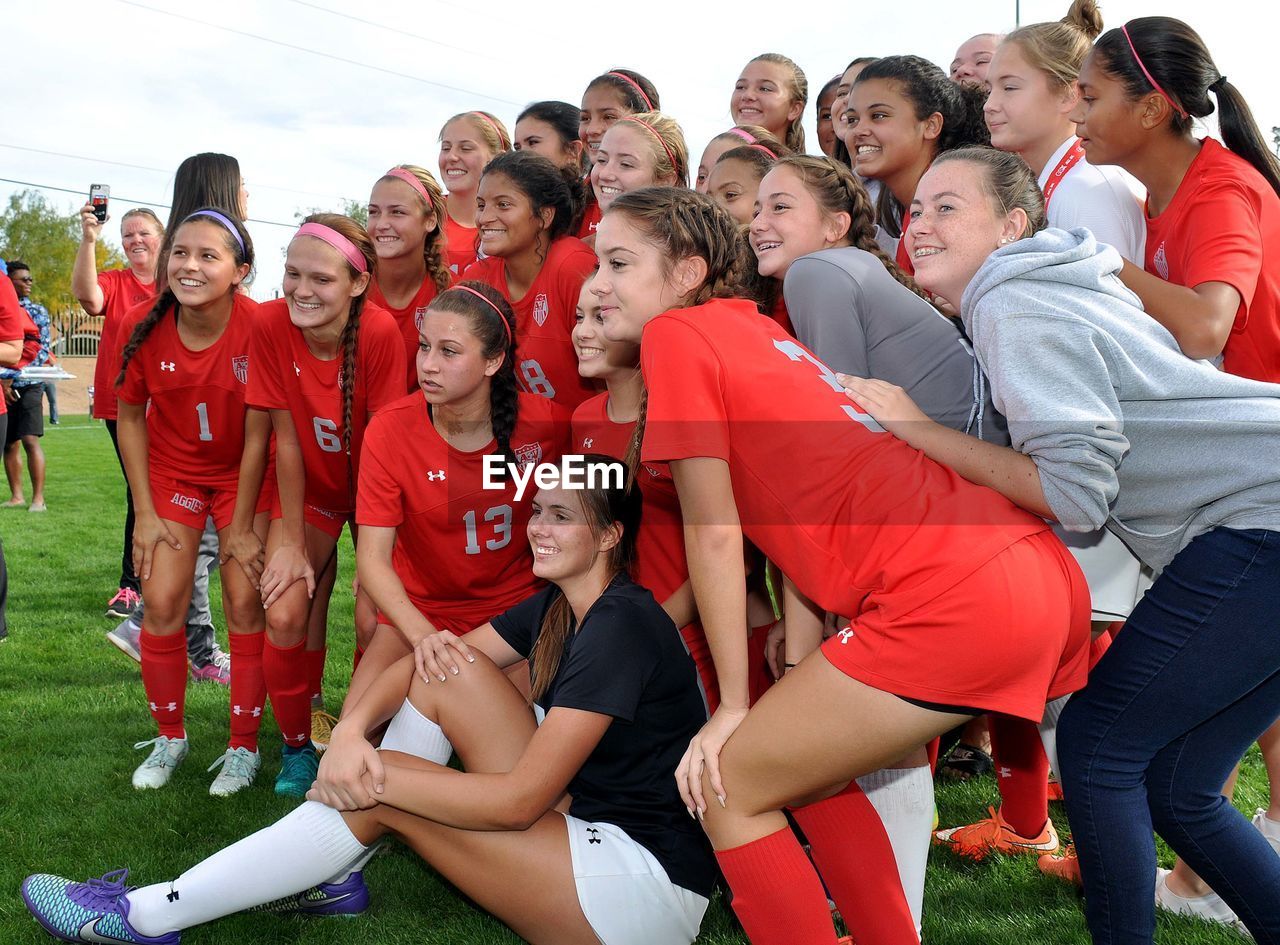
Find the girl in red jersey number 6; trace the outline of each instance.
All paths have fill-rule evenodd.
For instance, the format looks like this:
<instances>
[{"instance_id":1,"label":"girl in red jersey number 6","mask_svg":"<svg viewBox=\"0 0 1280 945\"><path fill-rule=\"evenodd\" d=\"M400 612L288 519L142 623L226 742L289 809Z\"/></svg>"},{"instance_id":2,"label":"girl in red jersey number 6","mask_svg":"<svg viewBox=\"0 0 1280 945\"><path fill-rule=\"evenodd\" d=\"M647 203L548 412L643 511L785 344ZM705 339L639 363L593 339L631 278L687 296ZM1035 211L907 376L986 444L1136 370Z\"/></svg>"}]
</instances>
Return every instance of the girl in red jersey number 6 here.
<instances>
[{"instance_id":1,"label":"girl in red jersey number 6","mask_svg":"<svg viewBox=\"0 0 1280 945\"><path fill-rule=\"evenodd\" d=\"M289 245L285 264L284 299L262 305L253 337L248 401L257 413L268 410L276 439L276 481L267 485L273 499L261 585L267 624L262 668L275 717L284 738L283 759L275 793L301 798L314 779L318 760L310 738L310 696L323 674L325 629L338 537L354 513L356 476L365 428L374 411L403 396L403 349L394 320L382 309L365 301L376 258L373 244L358 223L336 213L309 216ZM258 764L257 756L226 765L221 776L232 791L249 784Z\"/></svg>"},{"instance_id":2,"label":"girl in red jersey number 6","mask_svg":"<svg viewBox=\"0 0 1280 945\"><path fill-rule=\"evenodd\" d=\"M141 636L142 676L150 709L159 729L150 754L132 776L135 788L164 787L188 751L184 719L187 661L184 628L198 548L206 517L211 514L222 539L231 523L245 441L245 385L248 377L250 336L258 305L236 289L253 268L253 246L243 225L220 210L200 209L186 218L175 232L167 267L168 284L154 304L133 309L120 327L124 345L118 395L120 445L137 512L133 557L147 603ZM224 610L231 635L261 635L264 617L258 592L241 567L222 569ZM232 714L230 749L255 751L261 711ZM232 678L231 704L262 707L262 675L243 671Z\"/></svg>"},{"instance_id":3,"label":"girl in red jersey number 6","mask_svg":"<svg viewBox=\"0 0 1280 945\"><path fill-rule=\"evenodd\" d=\"M681 504L692 585L720 678L721 707L691 745L678 773L690 812L702 817L734 895L733 906L754 943L836 942L820 874L860 942L916 942L915 927L900 888L878 911L849 908L867 877L843 840L850 823L864 824L869 802L852 779L885 766L974 715L994 709L1038 721L1047 700L1083 685L1088 641L1088 591L1074 561L1042 520L905 447L848 402L828 368L746 301L732 298L744 246L734 220L709 198L684 191L651 189L620 196L602 219L597 242L601 268L593 283L611 339L640 341L647 395L642 460L670 462ZM804 659L747 712L745 607L742 550L745 535L794 582L795 607L850 615L854 622ZM790 807L813 847L810 864L781 811ZM939 688L933 667L958 665L953 688Z\"/></svg>"},{"instance_id":4,"label":"girl in red jersey number 6","mask_svg":"<svg viewBox=\"0 0 1280 945\"><path fill-rule=\"evenodd\" d=\"M514 369L516 340L511 309L497 291L481 283L464 282L435 298L424 317L417 366L421 389L381 410L367 429L357 496L357 521L360 526L357 565L360 582L379 608L379 626L351 682L343 712L356 703L378 673L408 653L421 638L440 629L463 634L533 593L540 583L530 573L530 548L518 539L528 519L531 494L518 495L510 474L486 489L485 459L494 456L511 465L554 460L562 453L569 427L567 412L542 397L517 391Z\"/></svg>"},{"instance_id":5,"label":"girl in red jersey number 6","mask_svg":"<svg viewBox=\"0 0 1280 945\"><path fill-rule=\"evenodd\" d=\"M520 387L572 408L595 393L594 387L578 375L576 358L570 338L579 289L596 264L594 254L578 239L568 234L575 208L566 174L541 155L523 151L501 155L486 166L477 199L481 247L487 256L470 267L466 277L489 284L509 300L516 316L515 335L520 339L516 367Z\"/></svg>"}]
</instances>

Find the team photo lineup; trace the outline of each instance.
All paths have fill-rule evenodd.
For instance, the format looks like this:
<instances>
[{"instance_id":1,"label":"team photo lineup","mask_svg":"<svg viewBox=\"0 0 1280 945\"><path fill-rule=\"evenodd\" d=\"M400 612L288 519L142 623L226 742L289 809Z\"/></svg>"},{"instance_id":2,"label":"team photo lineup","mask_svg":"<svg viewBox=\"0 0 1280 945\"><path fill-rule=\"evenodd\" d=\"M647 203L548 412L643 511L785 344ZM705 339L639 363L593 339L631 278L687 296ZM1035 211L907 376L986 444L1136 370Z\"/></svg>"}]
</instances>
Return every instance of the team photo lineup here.
<instances>
[{"instance_id":1,"label":"team photo lineup","mask_svg":"<svg viewBox=\"0 0 1280 945\"><path fill-rule=\"evenodd\" d=\"M172 876L129 873L130 849L77 851L78 877L22 862L21 904L52 938L69 942L176 945L185 930L251 910L261 925L377 913L370 861L399 843L474 906L538 945L690 945L712 913L752 945L919 945L945 930L947 915L924 910L930 853L988 870L1005 858L1029 858L1048 883L1079 890L1080 924L1095 945L1154 943L1161 912L1196 917L1230 940L1280 944L1280 799L1251 818L1231 803L1241 761L1256 743L1271 784L1280 772L1280 158L1194 25L1162 14L1106 23L1096 0L1073 0L1062 19L962 38L947 68L914 54L857 57L821 82L781 51L756 54L723 82L733 126L691 141L637 61L523 107L510 128L489 109L462 110L438 128L438 163L369 167L366 200L304 216L286 245L280 286L260 284L242 164L229 153L193 153L175 169L170 206L141 207L94 184L80 212L70 293L101 326L92 378L92 416L108 433L124 503L104 510L120 572L87 577L109 589L110 643L140 664L134 725L100 731L106 752L140 749L130 785L163 806L228 805L263 790L295 801L283 818L222 837L219 851ZM0 419L13 505L45 512L44 398L59 378L37 268L12 244L0 284ZM188 740L189 686L204 679L226 687L226 745ZM999 805L939 821L934 780L992 775ZM354 649L327 645L331 605L354 597ZM0 555L0 613L26 591ZM213 567L227 634L219 645L208 600ZM198 797L177 770L209 765ZM105 241L119 241L124 265L103 268ZM1178 859L1160 869L1157 836ZM372 940L354 923L338 941ZM354 547L354 582L338 572Z\"/></svg>"}]
</instances>

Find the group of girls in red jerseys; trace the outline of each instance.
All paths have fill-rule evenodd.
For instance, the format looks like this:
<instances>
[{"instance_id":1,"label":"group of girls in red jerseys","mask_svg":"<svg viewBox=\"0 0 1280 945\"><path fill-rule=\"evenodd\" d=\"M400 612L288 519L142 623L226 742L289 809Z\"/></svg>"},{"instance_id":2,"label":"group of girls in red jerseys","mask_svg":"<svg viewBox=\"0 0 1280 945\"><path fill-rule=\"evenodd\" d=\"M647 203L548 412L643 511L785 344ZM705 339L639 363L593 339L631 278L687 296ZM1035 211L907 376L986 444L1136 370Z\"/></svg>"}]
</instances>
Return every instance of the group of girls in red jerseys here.
<instances>
[{"instance_id":1,"label":"group of girls in red jerseys","mask_svg":"<svg viewBox=\"0 0 1280 945\"><path fill-rule=\"evenodd\" d=\"M335 213L310 215L288 245L282 299L258 306L241 289L254 263L240 208L202 207L176 222L157 287L116 318L120 450L136 507L132 555L147 605L141 638L143 687L158 733L133 785L163 787L186 756L184 614L205 516L219 531L232 656L230 740L211 794L248 789L261 765L257 735L268 704L283 741L276 793L310 799L293 813L166 883L133 890L118 873L83 884L40 873L23 883L24 901L48 931L64 939L175 943L181 929L264 902L277 912L353 914L368 905L363 870L382 836L395 833L473 899L532 942L693 942L719 871L744 932L755 945L837 942L830 902L859 945L919 943L926 867L931 844L964 858L1038 853L1043 871L1083 883L1094 942L1151 942L1154 904L1239 923L1259 942L1280 942L1280 805L1247 823L1220 794L1245 748L1258 738L1280 777L1280 649L1268 627L1280 602L1280 385L1280 172L1240 95L1186 23L1147 16L1105 33L1094 0L1075 0L1064 20L965 40L948 71L915 55L856 58L815 96L819 157L804 154L808 80L792 59L770 52L749 60L731 90L728 128L696 154L644 75L618 68L591 79L579 104L533 102L508 129L487 111L458 113L440 130L439 175L399 163L373 182L366 227ZM989 731L1002 804L974 824L935 830L930 747L950 731ZM342 713L322 756L309 728L343 526L356 544L356 650ZM1077 845L1063 849L1048 809L1050 770L1059 776ZM1171 874L1155 870L1154 830L1187 860ZM1193 120L1217 111L1223 142L1193 136ZM148 221L133 219L126 234L146 268ZM616 480L573 485L574 457Z\"/></svg>"}]
</instances>

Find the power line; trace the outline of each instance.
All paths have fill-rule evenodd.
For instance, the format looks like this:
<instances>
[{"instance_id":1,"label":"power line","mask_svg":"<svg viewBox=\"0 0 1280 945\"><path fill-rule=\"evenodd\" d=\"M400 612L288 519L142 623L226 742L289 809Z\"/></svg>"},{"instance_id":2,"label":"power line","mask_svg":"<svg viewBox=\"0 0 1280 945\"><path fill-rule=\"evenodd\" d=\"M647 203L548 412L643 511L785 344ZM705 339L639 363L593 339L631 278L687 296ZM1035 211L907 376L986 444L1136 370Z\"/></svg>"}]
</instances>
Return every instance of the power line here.
<instances>
[{"instance_id":1,"label":"power line","mask_svg":"<svg viewBox=\"0 0 1280 945\"><path fill-rule=\"evenodd\" d=\"M472 56L479 56L495 61L499 61L494 57L488 56L478 52L441 41L430 37L400 29L335 10L304 0L286 0L295 4L366 25L392 33L408 37L441 47L465 53Z\"/></svg>"},{"instance_id":2,"label":"power line","mask_svg":"<svg viewBox=\"0 0 1280 945\"><path fill-rule=\"evenodd\" d=\"M277 46L385 74L471 96L476 96L509 105L521 107L524 103L420 77L324 52L270 38L146 5L135 0L116 0L116 2L154 13L171 17Z\"/></svg>"},{"instance_id":3,"label":"power line","mask_svg":"<svg viewBox=\"0 0 1280 945\"><path fill-rule=\"evenodd\" d=\"M21 186L76 195L82 197L86 196L82 188L78 190L26 181L0 178L0 183L6 183ZM112 194L110 200L138 206L155 207L166 209L171 209L170 205L152 201L141 201ZM245 218L245 222L250 222L297 229L298 223L286 223L255 218Z\"/></svg>"},{"instance_id":4,"label":"power line","mask_svg":"<svg viewBox=\"0 0 1280 945\"><path fill-rule=\"evenodd\" d=\"M170 175L174 173L171 169L158 168L111 160L10 144L0 142L1 148L78 160L98 164L122 167ZM343 200L352 199L338 195L318 193L266 184L253 180L254 189L259 188L308 196Z\"/></svg>"}]
</instances>

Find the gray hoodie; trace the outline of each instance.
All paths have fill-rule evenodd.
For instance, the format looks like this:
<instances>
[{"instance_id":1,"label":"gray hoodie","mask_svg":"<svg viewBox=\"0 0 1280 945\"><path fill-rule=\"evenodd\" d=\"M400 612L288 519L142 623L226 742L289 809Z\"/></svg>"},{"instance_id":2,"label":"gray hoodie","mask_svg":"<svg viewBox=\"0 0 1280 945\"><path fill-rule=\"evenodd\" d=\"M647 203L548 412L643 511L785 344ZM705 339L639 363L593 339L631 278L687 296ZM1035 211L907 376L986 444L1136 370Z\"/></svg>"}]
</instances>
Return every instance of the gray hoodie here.
<instances>
[{"instance_id":1,"label":"gray hoodie","mask_svg":"<svg viewBox=\"0 0 1280 945\"><path fill-rule=\"evenodd\" d=\"M994 405L1005 415L1014 447L1034 459L1047 503L1065 528L1084 532L1107 525L1148 565L1158 572L1193 538L1216 527L1280 530L1280 387L1219 372L1207 363L1186 358L1169 332L1143 312L1139 299L1118 280L1122 260L1116 249L1098 243L1087 229L1049 230L995 251L975 276L962 297L961 317L992 390Z\"/></svg>"}]
</instances>

